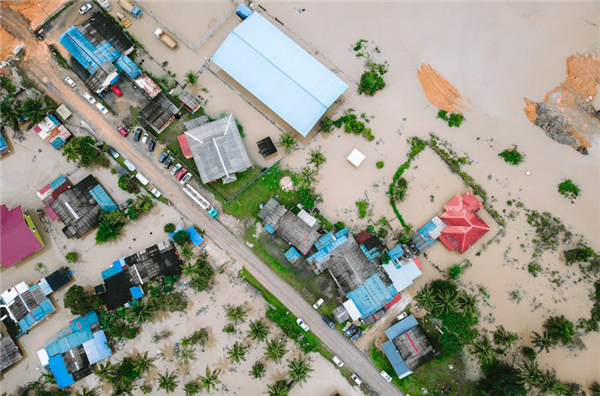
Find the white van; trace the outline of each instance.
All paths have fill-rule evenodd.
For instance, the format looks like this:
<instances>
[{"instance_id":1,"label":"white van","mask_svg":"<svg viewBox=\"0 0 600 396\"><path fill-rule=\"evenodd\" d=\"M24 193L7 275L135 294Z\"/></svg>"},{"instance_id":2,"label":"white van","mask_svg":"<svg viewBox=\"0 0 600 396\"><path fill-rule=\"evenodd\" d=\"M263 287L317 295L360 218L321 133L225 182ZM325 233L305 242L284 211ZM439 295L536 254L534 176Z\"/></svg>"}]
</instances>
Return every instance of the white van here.
<instances>
[{"instance_id":1,"label":"white van","mask_svg":"<svg viewBox=\"0 0 600 396\"><path fill-rule=\"evenodd\" d=\"M146 186L150 183L149 182L146 177L142 174L138 172L135 176L140 182L142 185Z\"/></svg>"}]
</instances>

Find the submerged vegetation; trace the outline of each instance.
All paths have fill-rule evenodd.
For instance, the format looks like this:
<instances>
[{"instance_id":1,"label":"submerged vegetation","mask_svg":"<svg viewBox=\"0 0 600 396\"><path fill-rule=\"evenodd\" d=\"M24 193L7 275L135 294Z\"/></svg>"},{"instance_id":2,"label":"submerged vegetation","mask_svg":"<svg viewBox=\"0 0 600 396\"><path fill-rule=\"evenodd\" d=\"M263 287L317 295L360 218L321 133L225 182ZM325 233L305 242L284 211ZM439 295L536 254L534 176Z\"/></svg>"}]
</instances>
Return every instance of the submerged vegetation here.
<instances>
[{"instance_id":1,"label":"submerged vegetation","mask_svg":"<svg viewBox=\"0 0 600 396\"><path fill-rule=\"evenodd\" d=\"M369 122L368 118L362 114L360 119L354 112L354 109L347 109L343 116L335 120L327 117L323 118L320 122L320 130L325 133L330 133L333 127L340 128L343 126L346 133L352 133L356 135L361 135L369 141L376 139L372 134L371 128L367 128L364 123ZM365 122L362 121L361 121L362 118Z\"/></svg>"},{"instance_id":2,"label":"submerged vegetation","mask_svg":"<svg viewBox=\"0 0 600 396\"><path fill-rule=\"evenodd\" d=\"M576 185L569 179L562 181L558 186L558 190L560 194L567 198L573 199L578 197L579 196L581 192L580 188Z\"/></svg>"},{"instance_id":3,"label":"submerged vegetation","mask_svg":"<svg viewBox=\"0 0 600 396\"><path fill-rule=\"evenodd\" d=\"M504 161L512 165L517 165L521 163L524 159L524 155L517 150L517 146L515 145L511 148L505 150L497 155L504 159Z\"/></svg>"},{"instance_id":4,"label":"submerged vegetation","mask_svg":"<svg viewBox=\"0 0 600 396\"><path fill-rule=\"evenodd\" d=\"M388 71L388 66L387 62L381 63L377 63L373 60L371 55L373 52L378 54L382 51L377 46L371 51L368 47L368 41L361 38L355 45L353 49L357 52L356 57L365 57L365 70L361 77L358 89L359 94L365 93L366 95L373 96L379 91L385 87L386 85L385 81L383 77Z\"/></svg>"},{"instance_id":5,"label":"submerged vegetation","mask_svg":"<svg viewBox=\"0 0 600 396\"><path fill-rule=\"evenodd\" d=\"M449 113L445 110L440 109L438 112L437 118L439 118L445 121L447 121L449 127L460 127L460 126L465 119L465 118L462 114L458 113L453 113L447 114Z\"/></svg>"}]
</instances>

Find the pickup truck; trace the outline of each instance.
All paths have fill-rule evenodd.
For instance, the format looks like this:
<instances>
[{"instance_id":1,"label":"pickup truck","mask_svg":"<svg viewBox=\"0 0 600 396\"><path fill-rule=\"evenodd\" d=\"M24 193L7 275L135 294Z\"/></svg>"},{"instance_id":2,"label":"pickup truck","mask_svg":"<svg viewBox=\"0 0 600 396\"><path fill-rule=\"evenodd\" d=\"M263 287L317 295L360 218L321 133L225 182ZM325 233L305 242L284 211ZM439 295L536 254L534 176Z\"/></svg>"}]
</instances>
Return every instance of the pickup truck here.
<instances>
[{"instance_id":1,"label":"pickup truck","mask_svg":"<svg viewBox=\"0 0 600 396\"><path fill-rule=\"evenodd\" d=\"M147 187L154 196L158 198L162 195L160 191L152 185L153 184L148 183Z\"/></svg>"},{"instance_id":2,"label":"pickup truck","mask_svg":"<svg viewBox=\"0 0 600 396\"><path fill-rule=\"evenodd\" d=\"M176 41L162 30L163 29L157 28L154 33L157 38L171 49L175 49L178 45Z\"/></svg>"}]
</instances>

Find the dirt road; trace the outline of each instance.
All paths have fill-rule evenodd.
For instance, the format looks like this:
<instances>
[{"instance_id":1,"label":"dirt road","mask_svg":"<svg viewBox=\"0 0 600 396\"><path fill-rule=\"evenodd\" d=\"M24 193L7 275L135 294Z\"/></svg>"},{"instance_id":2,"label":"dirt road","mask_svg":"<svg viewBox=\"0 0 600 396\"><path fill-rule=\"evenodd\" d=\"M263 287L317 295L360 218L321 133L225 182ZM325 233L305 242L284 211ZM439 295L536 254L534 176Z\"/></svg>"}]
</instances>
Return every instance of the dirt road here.
<instances>
[{"instance_id":1,"label":"dirt road","mask_svg":"<svg viewBox=\"0 0 600 396\"><path fill-rule=\"evenodd\" d=\"M60 68L52 58L46 45L46 41L39 42L27 30L28 23L23 16L3 6L1 24L13 35L26 43L26 51L22 66L29 72L29 76L60 102L62 102L93 128L100 139L113 147L137 166L153 185L157 186L178 210L203 229L211 240L248 269L253 276L271 292L296 315L303 318L310 326L312 330L331 351L336 354L365 382L381 395L404 395L396 387L384 380L369 359L337 331L331 329L324 323L319 314L297 294L293 288L283 281L242 242L217 221L211 218L184 194L179 183L154 162L154 156L150 157L144 154L132 144L132 138L124 139L115 129L118 122L114 117L103 115L87 103L79 93L84 89L83 83L79 82L77 91L65 84L64 78L67 74L74 75Z\"/></svg>"}]
</instances>

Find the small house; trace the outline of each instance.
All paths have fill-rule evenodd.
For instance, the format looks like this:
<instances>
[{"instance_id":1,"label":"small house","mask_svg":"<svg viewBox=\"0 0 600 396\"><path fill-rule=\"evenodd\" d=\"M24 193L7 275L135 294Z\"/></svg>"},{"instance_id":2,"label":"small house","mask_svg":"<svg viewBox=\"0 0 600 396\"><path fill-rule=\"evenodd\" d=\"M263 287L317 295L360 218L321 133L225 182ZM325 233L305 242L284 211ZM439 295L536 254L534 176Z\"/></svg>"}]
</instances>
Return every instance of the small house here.
<instances>
[{"instance_id":1,"label":"small house","mask_svg":"<svg viewBox=\"0 0 600 396\"><path fill-rule=\"evenodd\" d=\"M163 93L159 93L140 111L139 118L142 125L146 128L152 128L155 132L160 133L170 125L180 113L178 109Z\"/></svg>"},{"instance_id":2,"label":"small house","mask_svg":"<svg viewBox=\"0 0 600 396\"><path fill-rule=\"evenodd\" d=\"M0 260L3 267L8 268L32 254L42 249L45 245L40 234L30 216L24 213L21 205L11 210L4 204L0 206Z\"/></svg>"}]
</instances>

